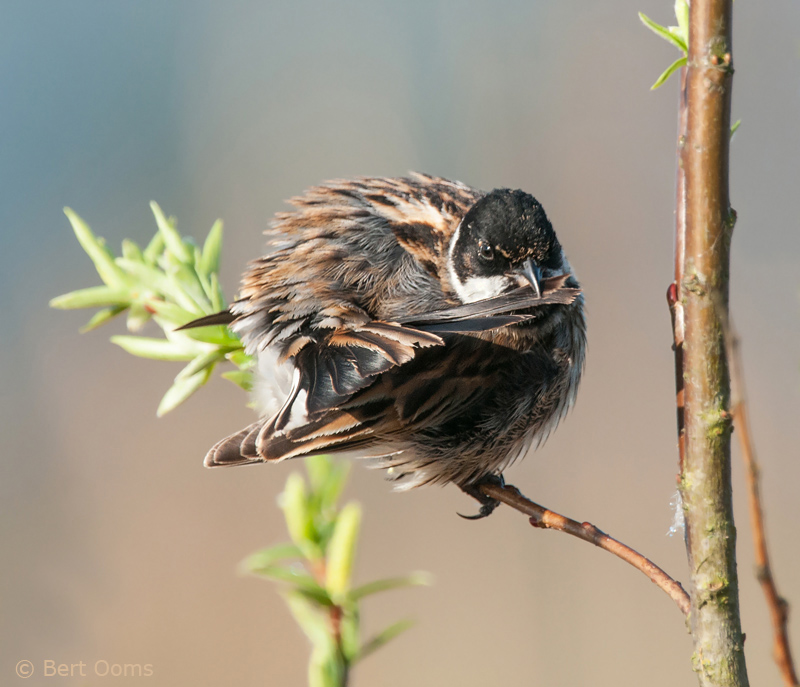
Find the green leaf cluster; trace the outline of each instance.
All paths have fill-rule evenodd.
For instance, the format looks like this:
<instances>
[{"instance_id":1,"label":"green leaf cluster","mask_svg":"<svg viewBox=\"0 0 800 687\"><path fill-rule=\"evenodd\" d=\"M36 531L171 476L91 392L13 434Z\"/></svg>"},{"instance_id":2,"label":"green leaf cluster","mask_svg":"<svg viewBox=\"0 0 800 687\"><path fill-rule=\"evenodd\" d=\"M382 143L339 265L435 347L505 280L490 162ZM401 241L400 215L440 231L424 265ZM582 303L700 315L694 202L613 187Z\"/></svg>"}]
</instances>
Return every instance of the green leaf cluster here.
<instances>
[{"instance_id":1,"label":"green leaf cluster","mask_svg":"<svg viewBox=\"0 0 800 687\"><path fill-rule=\"evenodd\" d=\"M639 11L639 17L643 24L657 35L670 43L682 52L682 56L673 62L658 78L650 90L655 90L665 83L674 72L687 65L689 36L689 2L685 0L676 0L674 9L678 25L666 27L655 22L643 13ZM742 120L737 120L731 127L730 135L732 139Z\"/></svg>"},{"instance_id":2,"label":"green leaf cluster","mask_svg":"<svg viewBox=\"0 0 800 687\"><path fill-rule=\"evenodd\" d=\"M682 52L682 56L674 61L659 77L650 89L655 90L665 83L674 72L687 64L689 33L689 5L687 0L676 0L674 8L678 25L666 27L659 24L640 12L639 17L644 24L657 35L672 44Z\"/></svg>"},{"instance_id":3,"label":"green leaf cluster","mask_svg":"<svg viewBox=\"0 0 800 687\"><path fill-rule=\"evenodd\" d=\"M280 582L290 611L312 644L312 653L309 669L310 687L341 687L346 684L350 667L378 649L412 625L412 621L405 619L392 624L376 635L364 641L360 639L360 601L379 592L429 583L428 576L421 573L379 580L357 586L353 585L352 577L362 514L360 505L352 501L339 508L338 502L347 477L349 463L335 461L325 455L306 458L307 478L299 473L290 474L280 500L291 541L268 548L251 555L242 564L246 571Z\"/></svg>"},{"instance_id":4,"label":"green leaf cluster","mask_svg":"<svg viewBox=\"0 0 800 687\"><path fill-rule=\"evenodd\" d=\"M66 207L65 212L81 245L94 264L103 284L74 291L52 299L50 305L59 309L100 308L81 331L90 331L127 311L127 329L137 334L151 319L162 329L164 337L129 335L112 336L111 341L133 355L151 359L187 362L158 406L159 417L175 408L208 381L217 363L230 360L237 368L222 375L247 390L251 385L252 359L244 353L241 342L226 326L218 325L175 331L179 327L198 318L224 310L226 303L218 278L221 251L223 226L219 219L213 226L201 248L190 238L179 235L174 218L167 218L156 202L151 204L157 227L157 233L144 249L129 239L123 240L121 255L115 256L106 245L75 212Z\"/></svg>"}]
</instances>

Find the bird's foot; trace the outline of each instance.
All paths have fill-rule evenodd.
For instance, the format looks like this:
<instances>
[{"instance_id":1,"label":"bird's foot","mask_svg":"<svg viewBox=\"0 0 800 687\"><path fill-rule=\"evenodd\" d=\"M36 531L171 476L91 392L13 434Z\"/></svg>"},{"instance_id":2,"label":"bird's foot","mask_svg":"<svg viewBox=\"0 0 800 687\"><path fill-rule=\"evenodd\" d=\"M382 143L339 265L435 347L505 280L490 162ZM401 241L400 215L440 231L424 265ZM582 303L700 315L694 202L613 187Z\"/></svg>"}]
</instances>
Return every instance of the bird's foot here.
<instances>
[{"instance_id":1,"label":"bird's foot","mask_svg":"<svg viewBox=\"0 0 800 687\"><path fill-rule=\"evenodd\" d=\"M500 501L484 494L479 488L485 484L494 484L502 487L505 486L503 475L488 474L473 483L465 486L461 484L462 491L476 499L481 505L478 513L474 515L469 516L458 513L460 517L470 520L475 520L487 517L500 505Z\"/></svg>"}]
</instances>

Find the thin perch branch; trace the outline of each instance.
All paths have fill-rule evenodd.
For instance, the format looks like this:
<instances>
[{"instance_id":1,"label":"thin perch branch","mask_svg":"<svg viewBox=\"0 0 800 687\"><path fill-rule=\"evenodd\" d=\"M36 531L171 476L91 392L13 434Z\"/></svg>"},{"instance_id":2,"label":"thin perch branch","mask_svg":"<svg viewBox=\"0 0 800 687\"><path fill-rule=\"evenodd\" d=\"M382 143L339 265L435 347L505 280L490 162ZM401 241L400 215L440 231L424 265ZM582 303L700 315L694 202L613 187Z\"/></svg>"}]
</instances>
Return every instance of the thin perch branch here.
<instances>
[{"instance_id":1,"label":"thin perch branch","mask_svg":"<svg viewBox=\"0 0 800 687\"><path fill-rule=\"evenodd\" d=\"M743 461L745 465L751 525L753 534L757 575L766 599L772 621L774 638L773 655L787 687L797 687L798 679L791 652L788 635L788 625L789 605L779 593L773 577L768 551L760 488L760 470L751 438L747 410L743 371L738 337L732 327L726 327L733 398L733 412L735 426L741 448Z\"/></svg>"},{"instance_id":2,"label":"thin perch branch","mask_svg":"<svg viewBox=\"0 0 800 687\"><path fill-rule=\"evenodd\" d=\"M487 496L495 499L528 516L531 523L534 527L561 531L593 544L617 556L643 573L654 583L669 595L684 614L688 615L690 608L690 599L680 584L648 559L631 548L606 534L588 522L581 523L549 510L531 501L512 485L503 485L488 483L480 485L480 491Z\"/></svg>"}]
</instances>

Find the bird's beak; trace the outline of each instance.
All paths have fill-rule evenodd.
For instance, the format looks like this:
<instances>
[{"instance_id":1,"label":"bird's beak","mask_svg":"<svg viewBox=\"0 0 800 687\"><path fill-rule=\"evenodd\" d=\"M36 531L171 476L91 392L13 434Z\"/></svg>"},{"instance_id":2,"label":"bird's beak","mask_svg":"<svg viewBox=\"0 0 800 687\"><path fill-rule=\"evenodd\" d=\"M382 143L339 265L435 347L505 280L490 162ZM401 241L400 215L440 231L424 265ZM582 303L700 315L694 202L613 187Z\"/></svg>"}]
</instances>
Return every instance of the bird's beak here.
<instances>
[{"instance_id":1,"label":"bird's beak","mask_svg":"<svg viewBox=\"0 0 800 687\"><path fill-rule=\"evenodd\" d=\"M524 262L522 266L515 271L515 273L522 276L531 286L536 294L537 297L541 297L540 283L541 275L539 268L534 264L532 260L529 259Z\"/></svg>"}]
</instances>

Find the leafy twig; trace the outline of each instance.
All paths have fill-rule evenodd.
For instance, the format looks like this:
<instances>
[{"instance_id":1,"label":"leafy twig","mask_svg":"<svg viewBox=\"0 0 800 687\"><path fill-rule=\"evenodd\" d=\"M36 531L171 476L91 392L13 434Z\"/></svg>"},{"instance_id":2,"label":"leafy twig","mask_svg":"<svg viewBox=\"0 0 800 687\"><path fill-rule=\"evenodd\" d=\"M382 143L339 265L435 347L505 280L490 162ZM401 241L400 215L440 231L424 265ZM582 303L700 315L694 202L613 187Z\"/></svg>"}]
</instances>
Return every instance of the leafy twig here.
<instances>
[{"instance_id":1,"label":"leafy twig","mask_svg":"<svg viewBox=\"0 0 800 687\"><path fill-rule=\"evenodd\" d=\"M78 215L66 207L65 212L81 245L92 260L104 284L75 291L52 299L49 305L62 309L101 307L82 331L92 330L127 310L127 329L138 333L151 318L163 330L164 338L154 338L137 335L112 336L111 341L133 355L151 359L188 362L162 400L157 411L159 416L175 408L208 381L217 363L228 360L238 368L222 375L245 389L249 389L252 360L244 353L240 340L224 326L211 326L179 331L174 330L197 318L223 310L226 303L218 278L222 236L222 221L216 221L201 248L190 238L179 236L174 218L166 218L155 201L151 206L159 230L146 248L142 249L130 240L123 241L121 256L115 256Z\"/></svg>"},{"instance_id":2,"label":"leafy twig","mask_svg":"<svg viewBox=\"0 0 800 687\"><path fill-rule=\"evenodd\" d=\"M375 581L356 587L352 587L352 572L361 518L361 507L353 501L339 508L337 504L349 467L347 463L336 462L324 455L305 459L309 477L308 482L297 472L288 478L281 502L292 543L276 545L252 555L243 564L244 570L285 583L284 596L294 617L312 643L312 656L309 669L310 687L345 687L352 666L413 625L410 619L398 621L364 642L360 640L360 602L368 596L395 589L429 583L429 576L422 573Z\"/></svg>"},{"instance_id":3,"label":"leafy twig","mask_svg":"<svg viewBox=\"0 0 800 687\"><path fill-rule=\"evenodd\" d=\"M639 11L639 17L643 24L660 37L672 44L681 52L682 56L674 61L658 78L650 90L655 90L665 83L673 73L686 65L687 61L689 34L689 6L686 0L675 0L675 13L678 25L666 27L659 24L648 17L643 13Z\"/></svg>"}]
</instances>

